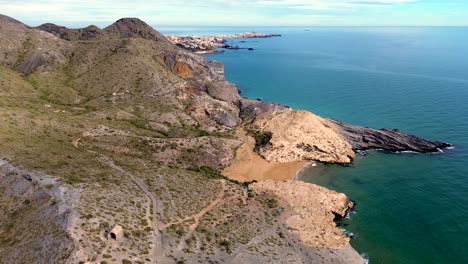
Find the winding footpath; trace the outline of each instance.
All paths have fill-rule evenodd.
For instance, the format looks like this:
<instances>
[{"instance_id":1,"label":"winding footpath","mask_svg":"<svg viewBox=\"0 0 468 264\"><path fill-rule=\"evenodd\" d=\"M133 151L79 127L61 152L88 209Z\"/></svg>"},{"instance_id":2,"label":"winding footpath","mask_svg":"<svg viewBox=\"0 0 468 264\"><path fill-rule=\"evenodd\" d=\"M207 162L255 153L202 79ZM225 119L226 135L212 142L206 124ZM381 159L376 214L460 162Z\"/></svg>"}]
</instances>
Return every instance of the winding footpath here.
<instances>
[{"instance_id":1,"label":"winding footpath","mask_svg":"<svg viewBox=\"0 0 468 264\"><path fill-rule=\"evenodd\" d=\"M188 218L187 220L194 220L193 224L189 226L189 229L187 233L181 241L179 245L178 249L181 250L185 247L186 243L185 241L192 236L192 235L197 227L198 227L200 219L207 213L209 212L217 206L222 200L224 196L226 189L227 191L225 180L221 180L222 188L216 199L212 201L209 205L204 208L198 213Z\"/></svg>"},{"instance_id":2,"label":"winding footpath","mask_svg":"<svg viewBox=\"0 0 468 264\"><path fill-rule=\"evenodd\" d=\"M147 212L147 216L151 223L153 230L156 232L154 237L153 244L153 259L158 260L158 263L166 263L170 262L170 259L166 258L162 244L160 227L161 225L158 219L157 213L159 212L158 203L159 201L157 197L155 196L148 190L146 185L137 177L133 174L121 167L115 164L115 162L111 158L99 153L95 153L99 155L102 160L112 168L117 171L127 176L148 198L150 203L149 213ZM153 217L148 217L150 214Z\"/></svg>"}]
</instances>

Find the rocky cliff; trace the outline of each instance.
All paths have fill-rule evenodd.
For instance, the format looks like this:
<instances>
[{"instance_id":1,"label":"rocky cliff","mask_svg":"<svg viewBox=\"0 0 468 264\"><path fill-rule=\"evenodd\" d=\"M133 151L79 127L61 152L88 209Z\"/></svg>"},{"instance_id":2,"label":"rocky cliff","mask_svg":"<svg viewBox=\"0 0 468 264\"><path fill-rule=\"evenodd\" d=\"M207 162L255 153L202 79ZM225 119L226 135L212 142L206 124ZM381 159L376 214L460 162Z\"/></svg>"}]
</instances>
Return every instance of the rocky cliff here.
<instances>
[{"instance_id":1,"label":"rocky cliff","mask_svg":"<svg viewBox=\"0 0 468 264\"><path fill-rule=\"evenodd\" d=\"M224 177L218 172L232 164L237 150L246 146L237 132L244 127L256 138L254 149L268 160L278 162L309 159L342 163L350 162L356 149L377 147L394 141L400 149L423 145L444 147L438 143L407 136L404 143L394 133L347 126L278 104L262 102L241 97L236 86L225 81L223 65L178 48L145 23L135 18L124 18L103 29L92 26L82 29L70 29L50 24L32 28L0 14L0 156L10 161L2 163L0 200L6 214L0 217L0 262L10 263L13 257L39 263L119 262L182 263L212 262L239 263L269 262L278 263L358 263L362 261L349 246L345 237L333 228L331 213L344 205L344 196L308 184L291 182L283 184L287 193L274 191L278 183L259 183L252 188ZM303 224L285 216L284 211L306 216L318 211L324 231L331 233L313 242L300 234ZM304 199L291 193L296 187L314 196L309 202L295 204L293 199ZM117 225L123 227L123 239L113 240L108 231ZM304 234L315 234L313 226L304 226ZM70 199L64 199L63 193L79 194ZM24 232L31 224L35 227L34 232ZM40 178L30 181L25 173ZM326 200L330 206L322 207L321 202ZM346 261L345 254L353 257Z\"/></svg>"},{"instance_id":2,"label":"rocky cliff","mask_svg":"<svg viewBox=\"0 0 468 264\"><path fill-rule=\"evenodd\" d=\"M273 114L265 118L256 119L253 125L256 130L271 132L271 137L268 142L259 147L259 154L263 156L268 161L283 162L297 161L306 159L333 163L349 163L354 156L354 152L350 144L338 133L333 128L333 124L327 120L306 111L301 111L288 109Z\"/></svg>"}]
</instances>

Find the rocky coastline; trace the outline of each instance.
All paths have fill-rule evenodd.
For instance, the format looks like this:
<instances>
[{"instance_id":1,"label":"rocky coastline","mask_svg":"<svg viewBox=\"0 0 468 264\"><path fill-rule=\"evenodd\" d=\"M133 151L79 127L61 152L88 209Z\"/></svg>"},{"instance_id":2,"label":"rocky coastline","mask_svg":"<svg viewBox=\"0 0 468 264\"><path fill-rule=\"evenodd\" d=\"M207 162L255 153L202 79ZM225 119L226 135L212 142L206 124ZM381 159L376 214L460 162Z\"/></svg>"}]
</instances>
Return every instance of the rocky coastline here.
<instances>
[{"instance_id":1,"label":"rocky coastline","mask_svg":"<svg viewBox=\"0 0 468 264\"><path fill-rule=\"evenodd\" d=\"M230 34L223 35L205 36L185 36L167 35L166 38L174 44L180 47L193 52L201 54L208 53L215 53L219 48L226 49L244 49L253 50L252 48L248 48L240 47L236 45L231 45L227 43L227 39L246 38L264 38L281 37L281 34L266 34L254 32L244 32L246 33Z\"/></svg>"},{"instance_id":2,"label":"rocky coastline","mask_svg":"<svg viewBox=\"0 0 468 264\"><path fill-rule=\"evenodd\" d=\"M11 18L0 15L0 49L2 56L0 70L1 89L0 152L13 167L57 179L51 184L35 185L8 171L0 172L0 184L10 191L0 193L0 198L14 205L1 223L16 221L17 226L27 226L32 216L17 213L19 206L37 203L56 205L55 201L34 195L58 189L81 193L72 204L64 203L60 210L72 210L76 228L66 230L61 239L72 246L64 255L44 243L40 236L31 237L29 242L37 246L28 249L28 256L36 255L39 262L48 262L48 256L55 255L63 263L112 261L125 263L147 261L153 263L197 263L201 260L218 263L364 263L364 259L349 245L349 238L338 229L333 221L336 214L343 216L350 205L346 196L316 185L292 180L298 169L311 160L332 163L349 164L360 149L382 148L391 151L432 152L450 145L422 139L393 130L378 130L348 125L279 104L260 101L242 97L237 86L224 80L224 66L177 46L138 18L124 18L103 29L92 26L81 29L70 29L48 23L33 29ZM0 238L0 262L25 253L14 247L17 242ZM124 227L124 237L120 242L105 238L105 231L116 225ZM14 193L17 178L30 191L17 194L21 201L11 201L7 194ZM12 228L9 237L19 236L21 230ZM255 173L255 167L260 164L264 166L261 173ZM56 221L60 230L67 228L62 221ZM6 159L0 165L6 168Z\"/></svg>"}]
</instances>

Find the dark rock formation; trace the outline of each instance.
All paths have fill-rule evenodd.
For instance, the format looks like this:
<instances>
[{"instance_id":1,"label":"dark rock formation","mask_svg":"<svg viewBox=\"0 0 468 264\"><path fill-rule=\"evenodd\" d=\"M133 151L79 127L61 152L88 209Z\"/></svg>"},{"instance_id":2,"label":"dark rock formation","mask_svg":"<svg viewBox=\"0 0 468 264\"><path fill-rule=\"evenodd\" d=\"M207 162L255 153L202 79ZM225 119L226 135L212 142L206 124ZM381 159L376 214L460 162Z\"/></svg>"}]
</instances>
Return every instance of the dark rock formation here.
<instances>
[{"instance_id":1,"label":"dark rock formation","mask_svg":"<svg viewBox=\"0 0 468 264\"><path fill-rule=\"evenodd\" d=\"M252 123L255 119L259 118L266 117L276 112L284 110L289 108L288 106L280 104L274 103L265 102L246 98L243 98L239 101L240 115L244 123L248 124Z\"/></svg>"},{"instance_id":2,"label":"dark rock formation","mask_svg":"<svg viewBox=\"0 0 468 264\"><path fill-rule=\"evenodd\" d=\"M240 46L234 45L225 44L221 46L221 48L234 50L238 50L242 48L238 47Z\"/></svg>"},{"instance_id":3,"label":"dark rock formation","mask_svg":"<svg viewBox=\"0 0 468 264\"><path fill-rule=\"evenodd\" d=\"M28 75L32 73L36 68L47 63L47 57L41 52L36 52L21 62L17 69L18 70L24 74Z\"/></svg>"},{"instance_id":4,"label":"dark rock formation","mask_svg":"<svg viewBox=\"0 0 468 264\"><path fill-rule=\"evenodd\" d=\"M35 28L51 33L60 38L68 41L81 40L88 40L96 38L103 34L103 30L96 26L92 25L85 28L77 29L71 29L61 26L56 25L52 23L47 23L41 25Z\"/></svg>"},{"instance_id":5,"label":"dark rock formation","mask_svg":"<svg viewBox=\"0 0 468 264\"><path fill-rule=\"evenodd\" d=\"M382 149L388 151L412 151L422 153L428 153L439 152L440 150L451 146L450 144L435 141L431 141L407 134L401 132L395 129L375 129L364 127L350 125L333 119L328 119L337 126L339 132L352 146L354 150L377 149Z\"/></svg>"},{"instance_id":6,"label":"dark rock formation","mask_svg":"<svg viewBox=\"0 0 468 264\"><path fill-rule=\"evenodd\" d=\"M240 95L239 94L237 86L224 80L220 81L219 81L208 83L206 86L206 90L209 95L213 98L232 103L235 103L241 99Z\"/></svg>"},{"instance_id":7,"label":"dark rock formation","mask_svg":"<svg viewBox=\"0 0 468 264\"><path fill-rule=\"evenodd\" d=\"M230 127L236 127L238 124L237 119L238 118L231 113L225 112L218 112L210 116L212 116L212 117L218 124L223 125Z\"/></svg>"}]
</instances>

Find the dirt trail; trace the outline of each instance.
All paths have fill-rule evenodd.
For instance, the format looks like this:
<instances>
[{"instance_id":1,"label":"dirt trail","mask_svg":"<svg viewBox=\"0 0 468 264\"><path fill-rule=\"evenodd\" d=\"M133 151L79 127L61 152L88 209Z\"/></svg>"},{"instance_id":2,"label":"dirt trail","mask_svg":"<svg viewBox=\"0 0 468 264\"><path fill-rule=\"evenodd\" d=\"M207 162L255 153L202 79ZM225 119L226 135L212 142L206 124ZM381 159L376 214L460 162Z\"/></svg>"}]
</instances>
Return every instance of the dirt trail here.
<instances>
[{"instance_id":1,"label":"dirt trail","mask_svg":"<svg viewBox=\"0 0 468 264\"><path fill-rule=\"evenodd\" d=\"M243 182L257 180L257 181L269 179L280 181L294 179L297 171L305 165L307 161L292 162L284 163L269 162L262 158L256 153L254 151L255 143L255 139L249 136L243 129L239 129L236 133L239 139L240 139L245 143L236 151L236 156L231 165L222 171L222 174L232 179Z\"/></svg>"},{"instance_id":2,"label":"dirt trail","mask_svg":"<svg viewBox=\"0 0 468 264\"><path fill-rule=\"evenodd\" d=\"M223 187L220 193L216 199L206 207L202 209L199 213L184 218L177 221L164 224L161 223L160 228L161 231L167 228L172 225L177 225L182 223L194 219L197 223L201 217L205 214L211 210L221 201L222 197L223 196L226 189L224 180L221 180Z\"/></svg>"},{"instance_id":3,"label":"dirt trail","mask_svg":"<svg viewBox=\"0 0 468 264\"><path fill-rule=\"evenodd\" d=\"M166 259L161 239L160 228L161 224L159 220L157 215L159 211L158 204L159 201L157 197L152 194L148 189L145 183L138 177L121 167L115 164L115 163L111 158L101 154L97 153L105 163L109 165L112 168L127 176L149 199L151 207L147 212L147 218L151 223L152 227L156 233L155 234L153 250L153 259L158 261L158 263L165 263L169 261Z\"/></svg>"},{"instance_id":4,"label":"dirt trail","mask_svg":"<svg viewBox=\"0 0 468 264\"><path fill-rule=\"evenodd\" d=\"M183 249L185 246L185 241L192 236L193 233L198 226L200 220L203 216L214 208L215 208L217 204L221 202L227 189L226 187L225 180L221 180L222 185L222 189L215 200L212 201L209 205L204 208L198 213L188 218L194 220L193 224L189 226L189 230L185 236L181 241L179 245L179 250Z\"/></svg>"}]
</instances>

